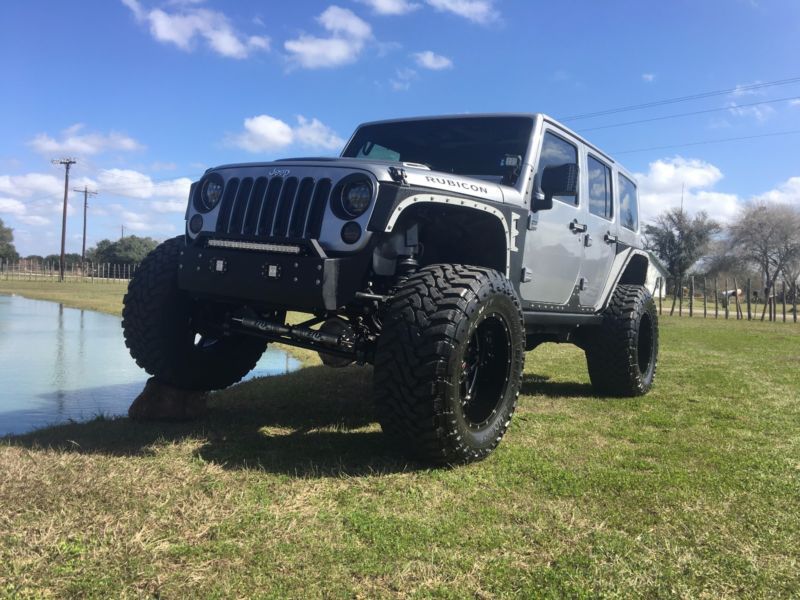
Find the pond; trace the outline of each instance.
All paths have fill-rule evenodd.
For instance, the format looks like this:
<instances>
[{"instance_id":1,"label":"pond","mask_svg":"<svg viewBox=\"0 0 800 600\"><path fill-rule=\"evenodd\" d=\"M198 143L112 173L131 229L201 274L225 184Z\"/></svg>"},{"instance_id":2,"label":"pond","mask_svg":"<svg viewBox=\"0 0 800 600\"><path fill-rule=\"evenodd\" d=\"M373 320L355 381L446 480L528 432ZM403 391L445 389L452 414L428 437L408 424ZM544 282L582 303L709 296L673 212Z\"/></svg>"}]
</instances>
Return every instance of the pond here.
<instances>
[{"instance_id":1,"label":"pond","mask_svg":"<svg viewBox=\"0 0 800 600\"><path fill-rule=\"evenodd\" d=\"M142 389L148 375L133 362L125 346L119 318L111 315L65 307L60 304L0 294L0 435L23 433L41 427L73 420L77 421L90 419L98 415L113 416L126 414L129 405ZM301 367L299 361L271 345L248 378L288 373Z\"/></svg>"}]
</instances>

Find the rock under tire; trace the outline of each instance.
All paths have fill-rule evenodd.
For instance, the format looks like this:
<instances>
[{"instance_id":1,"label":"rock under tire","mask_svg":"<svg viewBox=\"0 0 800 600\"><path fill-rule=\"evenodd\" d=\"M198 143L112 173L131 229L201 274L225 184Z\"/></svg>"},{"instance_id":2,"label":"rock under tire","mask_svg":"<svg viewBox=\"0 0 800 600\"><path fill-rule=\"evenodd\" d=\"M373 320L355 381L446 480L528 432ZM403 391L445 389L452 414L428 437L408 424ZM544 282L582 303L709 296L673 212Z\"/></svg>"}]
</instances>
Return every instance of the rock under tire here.
<instances>
[{"instance_id":1,"label":"rock under tire","mask_svg":"<svg viewBox=\"0 0 800 600\"><path fill-rule=\"evenodd\" d=\"M200 343L196 343L196 330L193 324L194 301L176 286L180 249L183 245L183 237L178 237L163 242L147 256L133 275L123 302L123 331L126 345L137 364L160 381L183 389L200 390L222 389L239 381L254 367L266 348L266 342L258 339L237 336L209 339L201 337Z\"/></svg>"},{"instance_id":2,"label":"rock under tire","mask_svg":"<svg viewBox=\"0 0 800 600\"><path fill-rule=\"evenodd\" d=\"M589 336L585 348L588 369L592 386L597 393L610 396L629 397L643 395L651 389L655 379L658 355L658 318L656 306L651 295L642 285L618 285L603 315L602 325Z\"/></svg>"},{"instance_id":3,"label":"rock under tire","mask_svg":"<svg viewBox=\"0 0 800 600\"><path fill-rule=\"evenodd\" d=\"M492 269L450 264L438 264L424 267L409 277L391 299L383 315L383 327L375 355L374 386L376 412L383 431L400 450L413 458L436 464L457 464L483 459L496 447L506 431L516 406L524 363L524 329L520 303L510 281Z\"/></svg>"}]
</instances>

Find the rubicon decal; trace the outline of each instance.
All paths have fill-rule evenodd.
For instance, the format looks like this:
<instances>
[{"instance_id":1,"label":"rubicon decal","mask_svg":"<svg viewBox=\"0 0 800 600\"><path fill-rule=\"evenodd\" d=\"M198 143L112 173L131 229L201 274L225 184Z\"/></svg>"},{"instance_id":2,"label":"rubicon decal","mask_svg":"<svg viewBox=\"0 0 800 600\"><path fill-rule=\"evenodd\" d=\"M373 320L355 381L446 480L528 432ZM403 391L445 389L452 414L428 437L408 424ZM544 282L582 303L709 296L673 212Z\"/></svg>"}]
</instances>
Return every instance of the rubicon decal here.
<instances>
[{"instance_id":1,"label":"rubicon decal","mask_svg":"<svg viewBox=\"0 0 800 600\"><path fill-rule=\"evenodd\" d=\"M447 178L431 176L426 176L425 178L428 183L443 185L472 191L485 194L488 194L488 188L477 184Z\"/></svg>"}]
</instances>

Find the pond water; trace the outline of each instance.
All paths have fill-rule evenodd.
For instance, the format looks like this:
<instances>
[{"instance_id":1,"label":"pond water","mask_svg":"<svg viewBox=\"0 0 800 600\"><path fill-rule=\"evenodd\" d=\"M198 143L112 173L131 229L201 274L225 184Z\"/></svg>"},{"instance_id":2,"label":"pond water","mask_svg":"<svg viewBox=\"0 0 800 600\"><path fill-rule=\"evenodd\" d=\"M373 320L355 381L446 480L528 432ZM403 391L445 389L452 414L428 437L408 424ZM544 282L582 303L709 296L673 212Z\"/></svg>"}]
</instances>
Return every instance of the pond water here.
<instances>
[{"instance_id":1,"label":"pond water","mask_svg":"<svg viewBox=\"0 0 800 600\"><path fill-rule=\"evenodd\" d=\"M119 318L111 315L65 307L61 304L0 294L0 435L26 432L36 428L72 420L86 420L101 414L107 416L127 414L128 406L142 389L148 375L135 364L125 347ZM300 367L300 362L279 349L269 347L256 367L247 378L287 373Z\"/></svg>"}]
</instances>

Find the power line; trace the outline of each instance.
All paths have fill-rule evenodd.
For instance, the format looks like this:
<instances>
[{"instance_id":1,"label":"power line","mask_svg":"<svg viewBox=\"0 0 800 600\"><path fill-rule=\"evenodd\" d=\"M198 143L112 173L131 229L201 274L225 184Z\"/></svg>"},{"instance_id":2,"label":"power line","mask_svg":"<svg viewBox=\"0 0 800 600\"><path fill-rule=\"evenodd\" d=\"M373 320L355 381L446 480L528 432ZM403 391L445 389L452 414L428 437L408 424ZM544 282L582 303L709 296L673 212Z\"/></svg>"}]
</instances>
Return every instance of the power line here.
<instances>
[{"instance_id":1,"label":"power line","mask_svg":"<svg viewBox=\"0 0 800 600\"><path fill-rule=\"evenodd\" d=\"M51 161L54 165L65 165L64 195L63 203L62 226L60 261L60 281L64 282L65 276L65 245L66 225L69 176L70 167L78 161L72 158L63 158L61 159L55 159Z\"/></svg>"},{"instance_id":2,"label":"power line","mask_svg":"<svg viewBox=\"0 0 800 600\"><path fill-rule=\"evenodd\" d=\"M722 111L733 110L740 108L744 108L786 101L800 100L800 96L795 96L776 99L736 105L717 108L694 111L644 119L587 128L578 129L579 132L586 132L619 127L650 122L703 114Z\"/></svg>"},{"instance_id":3,"label":"power line","mask_svg":"<svg viewBox=\"0 0 800 600\"><path fill-rule=\"evenodd\" d=\"M746 136L734 137L711 140L698 141L685 143L642 148L620 151L610 152L614 155L627 154L650 151L686 147L722 143L744 140L773 137L797 134L800 134L800 129L791 130Z\"/></svg>"},{"instance_id":4,"label":"power line","mask_svg":"<svg viewBox=\"0 0 800 600\"><path fill-rule=\"evenodd\" d=\"M768 82L758 83L721 90L717 90L684 96L660 100L639 104L626 106L599 111L562 117L558 120L565 121L584 119L630 111L677 103L729 94L736 92L742 92L758 90L765 88L792 84L800 82L800 77L784 79Z\"/></svg>"}]
</instances>

